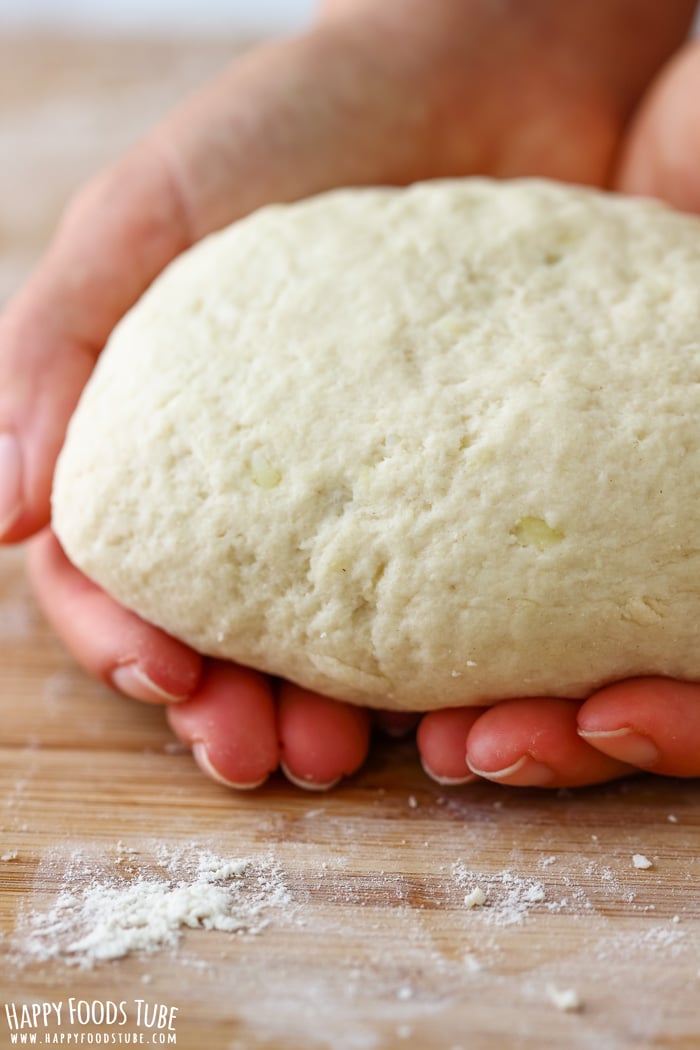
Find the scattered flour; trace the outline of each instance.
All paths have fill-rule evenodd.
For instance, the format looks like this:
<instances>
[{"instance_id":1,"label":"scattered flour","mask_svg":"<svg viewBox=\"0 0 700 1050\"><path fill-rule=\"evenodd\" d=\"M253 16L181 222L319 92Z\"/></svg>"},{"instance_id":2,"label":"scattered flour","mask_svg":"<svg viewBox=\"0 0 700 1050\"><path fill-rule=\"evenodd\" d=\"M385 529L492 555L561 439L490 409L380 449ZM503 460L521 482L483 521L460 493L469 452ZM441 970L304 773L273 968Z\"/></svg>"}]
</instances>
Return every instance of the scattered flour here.
<instances>
[{"instance_id":1,"label":"scattered flour","mask_svg":"<svg viewBox=\"0 0 700 1050\"><path fill-rule=\"evenodd\" d=\"M534 906L544 904L546 895L544 885L538 881L521 877L506 869L488 876L470 870L460 861L452 866L452 876L458 886L463 886L469 891L463 900L467 908L473 908L475 904L482 905L479 909L486 921L494 925L503 926L522 924L527 914ZM480 885L475 890L474 883L478 881ZM474 895L479 895L481 899L477 899Z\"/></svg>"},{"instance_id":2,"label":"scattered flour","mask_svg":"<svg viewBox=\"0 0 700 1050\"><path fill-rule=\"evenodd\" d=\"M184 927L239 933L256 933L266 925L269 910L289 904L291 899L278 871L270 861L223 858L198 847L171 852L162 848L157 852L158 870L139 865L135 851L119 845L120 851L111 867L105 867L105 860L74 853L62 874L58 893L49 909L24 913L18 922L14 947L20 958L42 961L59 960L89 969L98 961L120 958L134 952L150 952L177 945Z\"/></svg>"},{"instance_id":3,"label":"scattered flour","mask_svg":"<svg viewBox=\"0 0 700 1050\"><path fill-rule=\"evenodd\" d=\"M615 962L625 958L660 956L667 962L691 955L695 957L696 951L694 939L688 938L685 931L679 930L677 924L672 926L655 926L636 933L616 933L598 940L595 951L597 961L602 964L611 960Z\"/></svg>"}]
</instances>

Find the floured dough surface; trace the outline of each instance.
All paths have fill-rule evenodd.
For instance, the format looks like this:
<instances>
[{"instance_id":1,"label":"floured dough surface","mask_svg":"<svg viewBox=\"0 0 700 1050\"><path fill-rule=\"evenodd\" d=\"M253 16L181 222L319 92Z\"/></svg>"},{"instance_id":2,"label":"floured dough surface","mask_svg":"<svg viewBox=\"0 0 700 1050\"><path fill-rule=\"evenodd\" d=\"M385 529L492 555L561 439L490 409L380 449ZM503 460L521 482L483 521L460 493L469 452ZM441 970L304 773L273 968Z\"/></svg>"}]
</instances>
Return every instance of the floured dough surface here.
<instances>
[{"instance_id":1,"label":"floured dough surface","mask_svg":"<svg viewBox=\"0 0 700 1050\"><path fill-rule=\"evenodd\" d=\"M474 179L426 183L409 189L339 190L299 204L269 207L201 243L168 268L114 332L70 425L54 486L55 528L70 558L121 602L199 650L272 672L332 696L374 706L422 710L527 695L583 696L600 683L647 672L700 679L700 223L655 204L529 180L500 183Z\"/></svg>"}]
</instances>

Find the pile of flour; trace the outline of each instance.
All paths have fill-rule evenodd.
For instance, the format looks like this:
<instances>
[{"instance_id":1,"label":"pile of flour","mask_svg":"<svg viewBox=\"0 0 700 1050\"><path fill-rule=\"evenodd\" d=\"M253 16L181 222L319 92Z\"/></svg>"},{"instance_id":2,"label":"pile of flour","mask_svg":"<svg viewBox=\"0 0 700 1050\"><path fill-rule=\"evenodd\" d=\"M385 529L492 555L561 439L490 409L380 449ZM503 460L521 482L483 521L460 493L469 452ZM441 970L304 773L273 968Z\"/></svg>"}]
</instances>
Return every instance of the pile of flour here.
<instances>
[{"instance_id":1,"label":"pile of flour","mask_svg":"<svg viewBox=\"0 0 700 1050\"><path fill-rule=\"evenodd\" d=\"M279 873L270 859L241 860L221 857L197 847L175 851L159 849L156 867L146 868L138 859L135 850L123 847L114 862L74 851L67 866L63 858L59 892L47 910L35 909L20 916L14 946L18 959L39 961L58 960L90 969L97 961L120 958L133 952L153 952L161 948L176 946L185 927L240 933L256 933L266 924L269 911L289 904L291 899Z\"/></svg>"}]
</instances>

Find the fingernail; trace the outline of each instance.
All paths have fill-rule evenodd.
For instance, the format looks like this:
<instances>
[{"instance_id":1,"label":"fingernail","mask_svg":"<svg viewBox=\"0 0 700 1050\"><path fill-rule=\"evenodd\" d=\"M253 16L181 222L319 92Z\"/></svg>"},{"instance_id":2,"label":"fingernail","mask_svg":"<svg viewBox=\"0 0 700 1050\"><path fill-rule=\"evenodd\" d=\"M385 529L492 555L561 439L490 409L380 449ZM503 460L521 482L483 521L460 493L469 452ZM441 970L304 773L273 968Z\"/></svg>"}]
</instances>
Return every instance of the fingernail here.
<instances>
[{"instance_id":1,"label":"fingernail","mask_svg":"<svg viewBox=\"0 0 700 1050\"><path fill-rule=\"evenodd\" d=\"M157 685L134 662L116 667L110 678L114 688L128 696L135 699L148 702L160 702L177 703L187 699L187 696L171 694Z\"/></svg>"},{"instance_id":2,"label":"fingernail","mask_svg":"<svg viewBox=\"0 0 700 1050\"><path fill-rule=\"evenodd\" d=\"M200 768L208 777L227 787L238 790L253 790L263 785L267 779L267 775L260 779L254 782L242 783L235 782L224 777L213 765L211 761L205 744L202 740L193 744L192 749L192 754Z\"/></svg>"},{"instance_id":3,"label":"fingernail","mask_svg":"<svg viewBox=\"0 0 700 1050\"><path fill-rule=\"evenodd\" d=\"M467 764L473 773L488 780L505 781L514 786L546 786L554 780L554 772L544 764L536 761L526 754L510 766L494 771L489 771L478 769L467 759Z\"/></svg>"},{"instance_id":4,"label":"fingernail","mask_svg":"<svg viewBox=\"0 0 700 1050\"><path fill-rule=\"evenodd\" d=\"M660 753L654 743L647 737L639 733L631 727L623 727L617 730L603 731L585 731L579 728L578 735L588 743L597 746L607 754L629 764L645 768L656 764L660 758Z\"/></svg>"},{"instance_id":5,"label":"fingernail","mask_svg":"<svg viewBox=\"0 0 700 1050\"><path fill-rule=\"evenodd\" d=\"M0 540L4 537L18 518L23 508L22 477L22 464L20 447L17 438L12 434L3 432L0 436Z\"/></svg>"},{"instance_id":6,"label":"fingernail","mask_svg":"<svg viewBox=\"0 0 700 1050\"><path fill-rule=\"evenodd\" d=\"M479 776L471 772L467 773L462 776L441 776L432 771L421 756L421 764L424 771L429 778L442 786L458 786L475 782L479 780Z\"/></svg>"},{"instance_id":7,"label":"fingernail","mask_svg":"<svg viewBox=\"0 0 700 1050\"><path fill-rule=\"evenodd\" d=\"M286 764L281 761L280 768L287 779L294 785L305 790L315 792L324 792L329 790L339 783L342 777L338 777L329 782L321 783L300 777L291 772Z\"/></svg>"}]
</instances>

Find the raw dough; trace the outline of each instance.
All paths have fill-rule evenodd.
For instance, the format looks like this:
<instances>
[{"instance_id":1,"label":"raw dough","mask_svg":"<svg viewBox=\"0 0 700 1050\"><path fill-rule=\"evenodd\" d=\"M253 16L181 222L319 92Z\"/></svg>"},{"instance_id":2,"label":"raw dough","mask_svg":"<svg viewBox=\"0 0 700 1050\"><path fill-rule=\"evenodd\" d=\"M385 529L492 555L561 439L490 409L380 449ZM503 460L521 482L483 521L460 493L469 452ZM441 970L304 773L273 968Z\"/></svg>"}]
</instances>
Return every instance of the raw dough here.
<instances>
[{"instance_id":1,"label":"raw dough","mask_svg":"<svg viewBox=\"0 0 700 1050\"><path fill-rule=\"evenodd\" d=\"M425 183L406 190L362 189L333 192L298 204L268 207L200 244L170 266L117 328L79 405L59 464L54 493L55 528L70 558L121 602L199 650L269 671L335 697L374 706L424 710L526 695L584 696L601 683L647 672L700 679L700 222L651 203L533 180L500 183L476 179Z\"/></svg>"}]
</instances>

